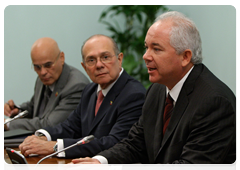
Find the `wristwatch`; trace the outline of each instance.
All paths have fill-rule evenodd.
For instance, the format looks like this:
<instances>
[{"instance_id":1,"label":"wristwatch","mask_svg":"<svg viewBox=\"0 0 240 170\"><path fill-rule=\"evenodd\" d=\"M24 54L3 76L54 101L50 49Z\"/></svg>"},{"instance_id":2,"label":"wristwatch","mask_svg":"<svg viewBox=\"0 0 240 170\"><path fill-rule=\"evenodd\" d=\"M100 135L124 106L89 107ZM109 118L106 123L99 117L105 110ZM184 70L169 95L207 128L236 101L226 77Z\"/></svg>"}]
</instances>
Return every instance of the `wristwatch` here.
<instances>
[{"instance_id":1,"label":"wristwatch","mask_svg":"<svg viewBox=\"0 0 240 170\"><path fill-rule=\"evenodd\" d=\"M38 137L45 136L43 133L39 132L38 136L37 134Z\"/></svg>"},{"instance_id":2,"label":"wristwatch","mask_svg":"<svg viewBox=\"0 0 240 170\"><path fill-rule=\"evenodd\" d=\"M57 152L58 150L58 143L56 143L53 148L54 152Z\"/></svg>"}]
</instances>

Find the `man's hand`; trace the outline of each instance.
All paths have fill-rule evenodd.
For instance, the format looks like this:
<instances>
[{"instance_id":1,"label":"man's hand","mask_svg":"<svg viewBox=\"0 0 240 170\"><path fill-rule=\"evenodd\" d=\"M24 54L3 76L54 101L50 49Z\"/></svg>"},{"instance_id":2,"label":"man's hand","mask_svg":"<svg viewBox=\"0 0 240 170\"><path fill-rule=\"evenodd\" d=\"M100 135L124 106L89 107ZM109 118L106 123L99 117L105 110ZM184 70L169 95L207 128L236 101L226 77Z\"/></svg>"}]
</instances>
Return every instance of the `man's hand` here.
<instances>
[{"instance_id":1,"label":"man's hand","mask_svg":"<svg viewBox=\"0 0 240 170\"><path fill-rule=\"evenodd\" d=\"M63 165L64 170L109 170L110 166L104 165L100 163L97 159L93 159L88 157L85 158L73 159L72 162L65 165Z\"/></svg>"},{"instance_id":2,"label":"man's hand","mask_svg":"<svg viewBox=\"0 0 240 170\"><path fill-rule=\"evenodd\" d=\"M34 135L27 137L23 142L23 143L19 145L19 148L22 154L27 157L28 156L31 154L46 155L50 154L54 152L53 148L56 143L56 141L47 141L46 137L40 137Z\"/></svg>"},{"instance_id":3,"label":"man's hand","mask_svg":"<svg viewBox=\"0 0 240 170\"><path fill-rule=\"evenodd\" d=\"M7 104L6 102L4 105L4 115L8 116L8 117L17 115L19 111L20 110L14 107L14 103L13 100L9 100Z\"/></svg>"}]
</instances>

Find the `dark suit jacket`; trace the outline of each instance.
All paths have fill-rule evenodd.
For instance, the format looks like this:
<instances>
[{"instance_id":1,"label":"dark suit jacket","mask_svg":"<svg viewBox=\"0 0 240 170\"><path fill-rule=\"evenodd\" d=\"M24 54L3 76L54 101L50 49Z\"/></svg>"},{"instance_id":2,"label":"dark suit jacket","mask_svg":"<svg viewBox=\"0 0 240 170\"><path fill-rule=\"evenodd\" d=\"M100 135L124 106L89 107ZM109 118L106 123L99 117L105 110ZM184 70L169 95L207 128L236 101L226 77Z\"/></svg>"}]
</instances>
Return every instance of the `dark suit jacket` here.
<instances>
[{"instance_id":1,"label":"dark suit jacket","mask_svg":"<svg viewBox=\"0 0 240 170\"><path fill-rule=\"evenodd\" d=\"M11 122L9 129L15 129L19 128L24 129L35 131L35 130L49 126L54 126L61 122L65 120L69 115L77 106L81 97L81 93L84 88L89 82L88 78L81 72L74 67L70 66L65 63L63 67L63 70L59 78L56 82L54 89L50 97L43 114L39 117L37 116L38 110L40 103L41 95L43 87L43 84L39 78L37 78L34 90L34 94L30 101L24 103L19 106L28 111L28 116L25 118L19 119Z\"/></svg>"},{"instance_id":2,"label":"dark suit jacket","mask_svg":"<svg viewBox=\"0 0 240 170\"><path fill-rule=\"evenodd\" d=\"M233 163L236 158L236 131L235 127L236 121L236 98L230 89L222 82L213 75L203 64L195 65L189 76L186 80L181 90L171 117L168 127L164 136L162 135L163 123L162 125L163 117L164 104L166 96L166 88L164 85L154 84L149 88L143 108L143 113L138 122L130 130L128 138L108 150L98 153L106 158L111 163L134 163L138 162L145 163L193 163L197 164L206 163Z\"/></svg>"},{"instance_id":3,"label":"dark suit jacket","mask_svg":"<svg viewBox=\"0 0 240 170\"><path fill-rule=\"evenodd\" d=\"M93 135L95 136L94 140L87 144L75 147L66 151L66 157L71 158L84 157L89 156L89 157L93 156L99 152L111 147L122 139L126 137L131 127L139 118L141 114L142 108L144 101L146 89L139 82L130 77L124 70L122 74L117 81L105 97L95 118L94 114L95 106L97 98L97 84L93 83L87 85L82 94L81 100L76 110L71 113L67 120L53 128L45 128L50 134L53 141L57 140L59 138L64 140L64 147L70 146L78 141L82 138L89 135Z\"/></svg>"}]
</instances>

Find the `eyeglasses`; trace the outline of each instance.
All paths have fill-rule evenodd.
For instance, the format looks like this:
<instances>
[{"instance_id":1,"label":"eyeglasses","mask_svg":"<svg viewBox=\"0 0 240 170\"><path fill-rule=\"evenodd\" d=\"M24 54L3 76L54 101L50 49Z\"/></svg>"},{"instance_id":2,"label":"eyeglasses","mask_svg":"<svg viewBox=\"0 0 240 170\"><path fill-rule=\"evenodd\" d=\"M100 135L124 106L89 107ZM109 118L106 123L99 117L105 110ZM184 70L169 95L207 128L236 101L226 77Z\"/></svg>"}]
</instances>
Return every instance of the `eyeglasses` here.
<instances>
[{"instance_id":1,"label":"eyeglasses","mask_svg":"<svg viewBox=\"0 0 240 170\"><path fill-rule=\"evenodd\" d=\"M112 55L109 53L105 53L103 54L99 57L101 62L105 64L110 63L112 60L113 56L114 56L116 55ZM97 62L97 58L92 56L88 56L90 57L87 57L85 61L86 65L92 67L90 66L95 66Z\"/></svg>"},{"instance_id":2,"label":"eyeglasses","mask_svg":"<svg viewBox=\"0 0 240 170\"><path fill-rule=\"evenodd\" d=\"M54 62L48 62L41 65L33 64L32 62L32 67L33 67L35 71L40 71L43 66L45 69L49 69L54 66L58 59L60 55L60 51L57 57Z\"/></svg>"}]
</instances>

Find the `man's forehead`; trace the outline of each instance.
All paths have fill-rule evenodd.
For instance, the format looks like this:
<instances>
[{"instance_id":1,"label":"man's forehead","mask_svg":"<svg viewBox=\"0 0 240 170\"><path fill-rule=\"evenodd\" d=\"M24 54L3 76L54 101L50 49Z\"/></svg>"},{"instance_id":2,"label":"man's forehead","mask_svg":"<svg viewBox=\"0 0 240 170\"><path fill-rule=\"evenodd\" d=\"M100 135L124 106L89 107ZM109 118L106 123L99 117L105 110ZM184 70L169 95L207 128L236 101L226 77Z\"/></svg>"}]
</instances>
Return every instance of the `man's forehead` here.
<instances>
[{"instance_id":1,"label":"man's forehead","mask_svg":"<svg viewBox=\"0 0 240 170\"><path fill-rule=\"evenodd\" d=\"M90 41L86 42L83 48L83 52L87 58L87 56L93 56L100 55L106 53L114 53L113 44L112 45L111 41L101 40L97 39L99 40Z\"/></svg>"},{"instance_id":2,"label":"man's forehead","mask_svg":"<svg viewBox=\"0 0 240 170\"><path fill-rule=\"evenodd\" d=\"M151 43L153 45L157 45L159 43L159 39L160 41L163 40L168 40L170 35L171 27L169 24L165 24L160 22L158 23L156 23L151 26L148 31L145 38L145 43Z\"/></svg>"}]
</instances>

